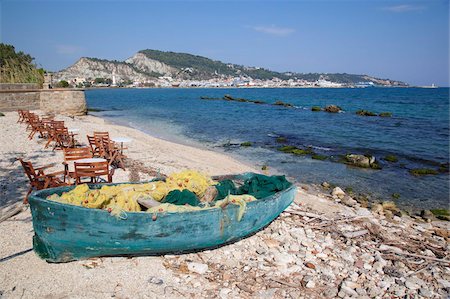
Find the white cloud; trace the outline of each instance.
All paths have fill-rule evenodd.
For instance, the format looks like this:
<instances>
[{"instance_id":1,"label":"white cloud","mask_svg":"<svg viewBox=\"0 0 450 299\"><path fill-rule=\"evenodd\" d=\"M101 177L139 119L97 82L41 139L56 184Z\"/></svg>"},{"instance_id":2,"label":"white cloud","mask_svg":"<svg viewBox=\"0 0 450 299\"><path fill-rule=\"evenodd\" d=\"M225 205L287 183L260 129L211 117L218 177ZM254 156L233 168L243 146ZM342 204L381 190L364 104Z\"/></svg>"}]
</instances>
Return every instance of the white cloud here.
<instances>
[{"instance_id":1,"label":"white cloud","mask_svg":"<svg viewBox=\"0 0 450 299\"><path fill-rule=\"evenodd\" d=\"M279 36L286 36L291 34L295 32L295 30L291 28L286 28L280 27L273 25L269 26L255 26L251 27L253 30L267 34Z\"/></svg>"},{"instance_id":2,"label":"white cloud","mask_svg":"<svg viewBox=\"0 0 450 299\"><path fill-rule=\"evenodd\" d=\"M403 5L398 5L386 7L384 7L384 11L385 10L398 13L413 11L417 11L425 9L425 7L421 6L414 5L402 4Z\"/></svg>"},{"instance_id":3,"label":"white cloud","mask_svg":"<svg viewBox=\"0 0 450 299\"><path fill-rule=\"evenodd\" d=\"M81 47L72 45L63 45L59 44L61 45L56 45L56 51L58 54L67 55L71 55L80 53L83 49Z\"/></svg>"}]
</instances>

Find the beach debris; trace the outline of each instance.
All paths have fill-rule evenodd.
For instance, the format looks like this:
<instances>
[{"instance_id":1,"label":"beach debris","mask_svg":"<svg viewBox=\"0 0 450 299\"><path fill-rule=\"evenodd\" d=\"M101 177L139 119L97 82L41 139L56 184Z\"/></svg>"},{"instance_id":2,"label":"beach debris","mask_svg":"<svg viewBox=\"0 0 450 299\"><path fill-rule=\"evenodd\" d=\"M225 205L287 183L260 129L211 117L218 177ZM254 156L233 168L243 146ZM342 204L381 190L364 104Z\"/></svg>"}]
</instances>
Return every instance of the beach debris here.
<instances>
[{"instance_id":1,"label":"beach debris","mask_svg":"<svg viewBox=\"0 0 450 299\"><path fill-rule=\"evenodd\" d=\"M0 212L0 223L24 211L27 207L22 202L18 202L16 203L11 205L3 208L2 209Z\"/></svg>"}]
</instances>

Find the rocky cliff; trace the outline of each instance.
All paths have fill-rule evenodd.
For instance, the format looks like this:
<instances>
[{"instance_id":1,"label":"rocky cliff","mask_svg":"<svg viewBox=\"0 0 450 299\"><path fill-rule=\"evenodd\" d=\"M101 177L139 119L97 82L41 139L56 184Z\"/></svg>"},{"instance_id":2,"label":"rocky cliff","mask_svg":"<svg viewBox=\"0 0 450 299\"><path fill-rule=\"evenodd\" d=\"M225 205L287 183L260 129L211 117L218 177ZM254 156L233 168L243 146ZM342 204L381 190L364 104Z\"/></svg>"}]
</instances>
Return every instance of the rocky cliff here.
<instances>
[{"instance_id":1,"label":"rocky cliff","mask_svg":"<svg viewBox=\"0 0 450 299\"><path fill-rule=\"evenodd\" d=\"M150 75L154 75L159 74L163 75L172 76L179 74L179 70L164 63L147 57L145 54L138 52L133 56L124 61L132 65L137 69L143 73Z\"/></svg>"},{"instance_id":2,"label":"rocky cliff","mask_svg":"<svg viewBox=\"0 0 450 299\"><path fill-rule=\"evenodd\" d=\"M149 76L141 72L131 64L124 62L103 60L99 59L82 57L73 65L61 71L54 74L54 80L58 81L61 80L72 80L78 78L112 78L113 73L118 81L122 80L141 81L147 79Z\"/></svg>"}]
</instances>

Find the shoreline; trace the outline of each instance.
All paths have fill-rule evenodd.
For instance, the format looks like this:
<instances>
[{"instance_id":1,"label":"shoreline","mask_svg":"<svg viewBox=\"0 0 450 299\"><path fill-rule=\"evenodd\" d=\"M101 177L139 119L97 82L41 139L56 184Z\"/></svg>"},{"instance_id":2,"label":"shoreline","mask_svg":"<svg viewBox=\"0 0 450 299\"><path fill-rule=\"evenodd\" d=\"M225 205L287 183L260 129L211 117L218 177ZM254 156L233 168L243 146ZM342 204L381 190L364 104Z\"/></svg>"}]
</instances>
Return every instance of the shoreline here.
<instances>
[{"instance_id":1,"label":"shoreline","mask_svg":"<svg viewBox=\"0 0 450 299\"><path fill-rule=\"evenodd\" d=\"M130 124L125 121L114 121L115 117L104 117L97 115L89 114L87 115L99 118L112 125L123 126L140 132L146 135L169 142L195 148L201 150L206 150L230 157L247 166L259 172L274 175L285 174L278 166L264 164L264 161L252 159L248 156L234 152L227 152L221 145L210 145L180 133L172 131L167 134L153 134ZM349 195L364 205L374 206L386 202L397 202L396 198L391 195L391 197L380 197L380 194L375 194L369 190L361 191L352 191L359 188L355 185L342 185L332 181L326 180L319 182L309 182L303 183L292 176L286 176L298 185L308 186L321 192L326 193L330 192L329 188L322 188L324 184L342 188L344 190L349 189ZM445 206L439 206L419 207L414 204L414 200L410 200L403 198L404 202L403 205L396 203L401 210L411 215L420 215L421 211L428 210L445 209ZM261 169L264 166L268 166L266 171ZM358 169L355 165L354 167Z\"/></svg>"},{"instance_id":2,"label":"shoreline","mask_svg":"<svg viewBox=\"0 0 450 299\"><path fill-rule=\"evenodd\" d=\"M314 185L298 184L298 193L293 204L266 228L251 236L232 244L214 249L189 254L126 258L120 257L105 257L62 264L49 264L27 250L31 248L33 232L29 209L0 223L0 229L6 233L0 235L0 272L5 274L0 290L5 298L64 297L97 298L111 297L165 297L169 298L202 297L239 298L302 296L331 298L338 296L376 297L385 294L400 296L418 294L431 298L450 294L450 270L448 258L449 223L440 221L427 222L397 213L393 207L385 206L371 211L363 207L346 194L331 188L326 192ZM104 119L90 115L72 118L57 115L56 119L64 120L69 128L79 128L77 140L86 143L85 135L97 131L109 131L112 137L125 136L133 139L126 153L134 163L168 173L186 168L194 168L212 175L252 171L260 172L223 153L199 149L155 138L136 129L108 123ZM28 140L24 125L16 124L17 112L7 112L0 120L0 131L4 141L0 147L1 207L22 200L28 183L18 162L13 159L20 154L38 165L56 163L51 170L61 170L62 152L43 148L44 140ZM132 176L139 181L150 180L152 176L138 168L119 169L113 178L114 182L130 181ZM193 263L202 264L207 270L199 273L189 265ZM425 247L431 243L435 247Z\"/></svg>"}]
</instances>

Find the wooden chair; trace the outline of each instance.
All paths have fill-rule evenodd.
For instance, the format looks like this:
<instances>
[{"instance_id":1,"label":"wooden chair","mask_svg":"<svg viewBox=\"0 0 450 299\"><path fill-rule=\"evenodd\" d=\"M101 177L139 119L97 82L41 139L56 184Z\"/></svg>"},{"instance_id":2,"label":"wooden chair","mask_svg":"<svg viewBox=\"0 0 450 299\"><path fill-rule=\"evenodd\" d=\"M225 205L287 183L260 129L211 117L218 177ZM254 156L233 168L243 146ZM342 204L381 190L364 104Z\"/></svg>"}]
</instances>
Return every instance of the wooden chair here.
<instances>
[{"instance_id":1,"label":"wooden chair","mask_svg":"<svg viewBox=\"0 0 450 299\"><path fill-rule=\"evenodd\" d=\"M91 151L94 157L101 157L100 152L100 148L98 147L98 143L97 143L95 138L96 137L87 135L87 137Z\"/></svg>"},{"instance_id":2,"label":"wooden chair","mask_svg":"<svg viewBox=\"0 0 450 299\"><path fill-rule=\"evenodd\" d=\"M48 140L44 148L46 148L51 144L49 143L55 142L55 145L54 150L56 146L57 148L58 138L57 139L58 130L56 129L63 129L64 127L64 121L59 121L51 120L46 123L46 127L48 134Z\"/></svg>"},{"instance_id":3,"label":"wooden chair","mask_svg":"<svg viewBox=\"0 0 450 299\"><path fill-rule=\"evenodd\" d=\"M19 118L17 122L17 123L21 123L25 122L27 113L29 113L29 110L23 110L19 109L18 112Z\"/></svg>"},{"instance_id":4,"label":"wooden chair","mask_svg":"<svg viewBox=\"0 0 450 299\"><path fill-rule=\"evenodd\" d=\"M94 132L94 137L99 138L107 137L108 139L110 138L109 133L110 132Z\"/></svg>"},{"instance_id":5,"label":"wooden chair","mask_svg":"<svg viewBox=\"0 0 450 299\"><path fill-rule=\"evenodd\" d=\"M63 176L62 181L58 176L65 174L65 171L61 171L50 173L45 173L44 169L51 167L53 165L49 165L37 168L34 168L31 162L27 161L23 161L20 157L18 160L20 161L25 172L25 173L30 181L30 187L25 197L24 202L26 205L28 202L28 198L33 189L40 190L52 187L56 187L60 186L69 185L65 181Z\"/></svg>"},{"instance_id":6,"label":"wooden chair","mask_svg":"<svg viewBox=\"0 0 450 299\"><path fill-rule=\"evenodd\" d=\"M61 149L71 147L75 147L76 143L74 136L78 134L70 133L69 133L67 128L65 127L61 128L57 127L53 129L52 139L53 137L55 140L55 144L53 148L53 152L56 149Z\"/></svg>"},{"instance_id":7,"label":"wooden chair","mask_svg":"<svg viewBox=\"0 0 450 299\"><path fill-rule=\"evenodd\" d=\"M104 158L108 160L109 165L115 166L115 167L124 169L125 170L123 159L127 157L123 154L123 153L121 148L117 146L117 144L109 139L109 137L98 138L97 136L96 140L96 144L98 144L100 155Z\"/></svg>"},{"instance_id":8,"label":"wooden chair","mask_svg":"<svg viewBox=\"0 0 450 299\"><path fill-rule=\"evenodd\" d=\"M82 147L78 148L63 148L64 160L63 164L66 172L65 175L66 178L70 178L75 179L75 173L74 171L70 171L71 166L70 168L69 162L75 161L76 160L89 158L93 158L93 155L90 148L88 147Z\"/></svg>"},{"instance_id":9,"label":"wooden chair","mask_svg":"<svg viewBox=\"0 0 450 299\"><path fill-rule=\"evenodd\" d=\"M84 163L74 162L75 174L75 184L88 183L100 183L105 182L112 183L112 177L114 173L114 169L110 170L109 165L107 161L103 162L98 162ZM101 178L102 176L106 176L106 181ZM88 179L88 181L85 180Z\"/></svg>"}]
</instances>

